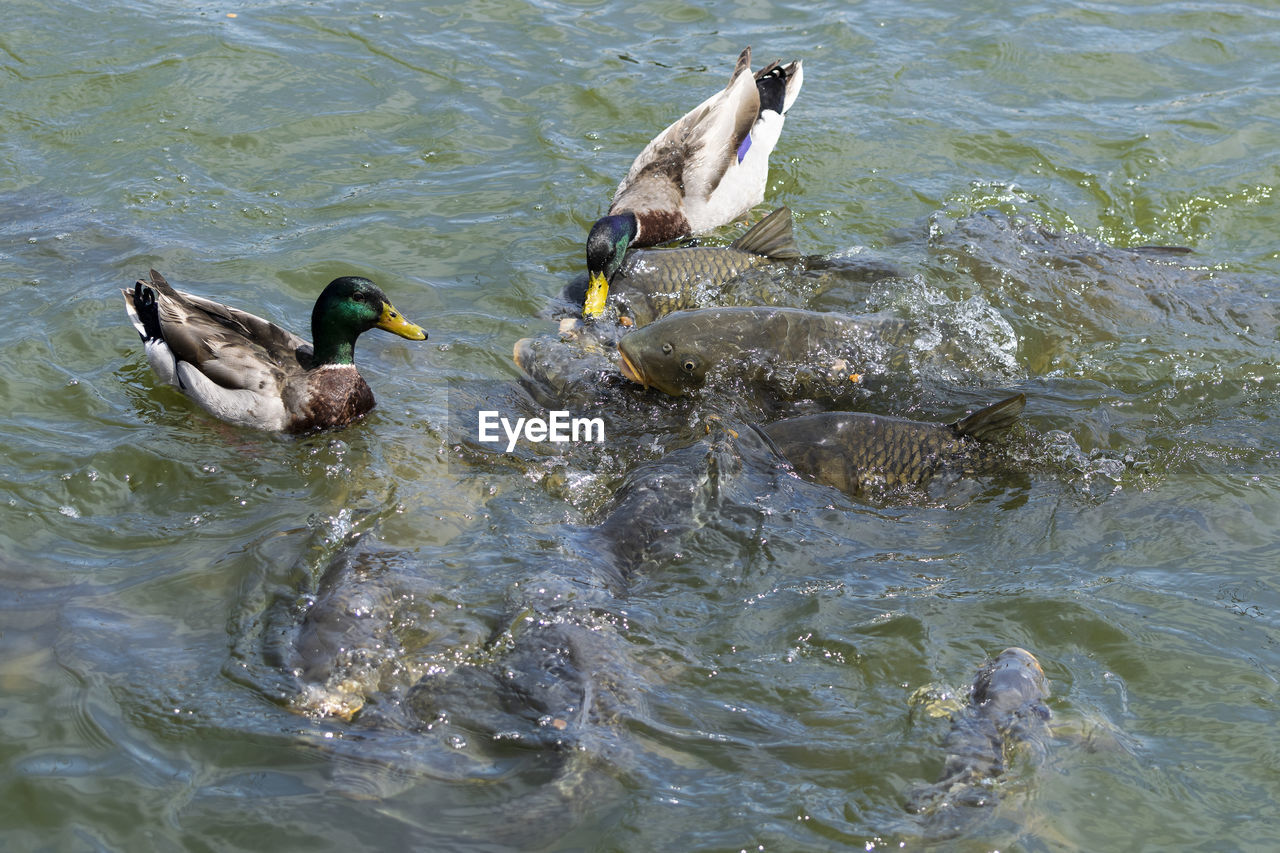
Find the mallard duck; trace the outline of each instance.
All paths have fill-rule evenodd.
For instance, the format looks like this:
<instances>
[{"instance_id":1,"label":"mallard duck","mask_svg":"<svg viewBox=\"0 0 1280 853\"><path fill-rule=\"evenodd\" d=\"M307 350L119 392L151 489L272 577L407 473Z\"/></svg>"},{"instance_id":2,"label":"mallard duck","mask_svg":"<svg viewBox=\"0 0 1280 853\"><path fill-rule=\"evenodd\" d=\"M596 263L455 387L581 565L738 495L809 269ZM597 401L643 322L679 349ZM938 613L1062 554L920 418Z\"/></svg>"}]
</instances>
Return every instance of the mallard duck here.
<instances>
[{"instance_id":1,"label":"mallard duck","mask_svg":"<svg viewBox=\"0 0 1280 853\"><path fill-rule=\"evenodd\" d=\"M373 394L353 363L355 341L362 332L377 327L411 340L427 340L426 331L404 319L374 283L362 277L335 278L316 300L311 321L314 346L281 327L252 314L172 288L156 270L150 270L149 281L137 280L133 291L123 290L128 316L142 338L149 363L161 380L178 388L212 415L236 425L293 433L346 425L375 406Z\"/></svg>"},{"instance_id":2,"label":"mallard duck","mask_svg":"<svg viewBox=\"0 0 1280 853\"><path fill-rule=\"evenodd\" d=\"M803 76L800 60L784 66L775 61L753 75L750 70L751 49L742 50L728 85L664 130L644 148L617 189L608 214L595 222L587 239L588 288L583 311L584 317L596 317L603 311L610 279L620 266L628 248L651 246L718 227L741 217L763 201L768 172L768 157L780 137L785 115L801 89Z\"/></svg>"}]
</instances>

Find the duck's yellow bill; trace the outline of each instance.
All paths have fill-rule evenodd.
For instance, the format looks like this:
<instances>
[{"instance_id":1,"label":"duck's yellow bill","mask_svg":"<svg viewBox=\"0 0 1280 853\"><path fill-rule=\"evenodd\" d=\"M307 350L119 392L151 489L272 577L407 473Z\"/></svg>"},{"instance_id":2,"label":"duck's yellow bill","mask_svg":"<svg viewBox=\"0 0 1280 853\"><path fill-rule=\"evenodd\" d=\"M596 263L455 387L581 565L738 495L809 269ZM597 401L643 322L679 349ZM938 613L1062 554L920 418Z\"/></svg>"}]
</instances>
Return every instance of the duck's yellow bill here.
<instances>
[{"instance_id":1,"label":"duck's yellow bill","mask_svg":"<svg viewBox=\"0 0 1280 853\"><path fill-rule=\"evenodd\" d=\"M604 310L608 294L608 281L602 272L592 272L590 277L583 308L583 319L590 319L600 316Z\"/></svg>"},{"instance_id":2,"label":"duck's yellow bill","mask_svg":"<svg viewBox=\"0 0 1280 853\"><path fill-rule=\"evenodd\" d=\"M389 303L384 302L382 312L376 327L410 340L425 340L429 337L424 329L408 321Z\"/></svg>"}]
</instances>

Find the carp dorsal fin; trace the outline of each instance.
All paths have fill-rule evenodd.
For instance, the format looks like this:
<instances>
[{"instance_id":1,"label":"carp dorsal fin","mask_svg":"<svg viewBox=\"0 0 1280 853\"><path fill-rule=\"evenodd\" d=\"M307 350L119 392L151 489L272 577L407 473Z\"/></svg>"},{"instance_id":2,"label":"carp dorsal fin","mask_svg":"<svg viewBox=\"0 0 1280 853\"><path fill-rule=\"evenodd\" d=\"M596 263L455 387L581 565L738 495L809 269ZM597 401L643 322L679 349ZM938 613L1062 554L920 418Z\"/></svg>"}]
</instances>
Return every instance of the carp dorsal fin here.
<instances>
[{"instance_id":1,"label":"carp dorsal fin","mask_svg":"<svg viewBox=\"0 0 1280 853\"><path fill-rule=\"evenodd\" d=\"M763 442L775 456L780 463L789 468L793 468L791 462L781 450L775 442L765 431L762 427L755 423L749 423L748 426Z\"/></svg>"},{"instance_id":2,"label":"carp dorsal fin","mask_svg":"<svg viewBox=\"0 0 1280 853\"><path fill-rule=\"evenodd\" d=\"M972 413L950 425L951 429L959 435L981 440L986 440L996 433L1008 429L1023 410L1026 402L1025 394L1020 393Z\"/></svg>"},{"instance_id":3,"label":"carp dorsal fin","mask_svg":"<svg viewBox=\"0 0 1280 853\"><path fill-rule=\"evenodd\" d=\"M1142 246L1131 247L1130 251L1134 252L1141 255L1152 257L1162 257L1180 255L1193 254L1194 250L1188 247L1176 246L1150 245L1140 245Z\"/></svg>"},{"instance_id":4,"label":"carp dorsal fin","mask_svg":"<svg viewBox=\"0 0 1280 853\"><path fill-rule=\"evenodd\" d=\"M794 240L792 214L788 207L784 206L775 210L747 231L731 244L730 248L763 256L777 260L787 260L799 258L801 254Z\"/></svg>"}]
</instances>

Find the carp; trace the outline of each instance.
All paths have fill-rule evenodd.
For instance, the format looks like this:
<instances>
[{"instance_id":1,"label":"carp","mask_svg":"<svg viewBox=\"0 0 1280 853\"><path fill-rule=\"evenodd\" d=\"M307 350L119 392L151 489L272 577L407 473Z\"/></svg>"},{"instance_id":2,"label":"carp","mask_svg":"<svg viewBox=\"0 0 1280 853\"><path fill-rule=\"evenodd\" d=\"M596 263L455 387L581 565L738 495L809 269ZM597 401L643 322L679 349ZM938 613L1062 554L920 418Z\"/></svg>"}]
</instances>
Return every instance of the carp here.
<instances>
[{"instance_id":1,"label":"carp","mask_svg":"<svg viewBox=\"0 0 1280 853\"><path fill-rule=\"evenodd\" d=\"M912 330L907 322L887 314L854 316L787 308L761 307L724 307L679 311L623 336L618 343L622 375L631 380L677 397L711 383L739 382L739 388L779 399L845 399L865 392L859 388L865 377L881 378L907 366Z\"/></svg>"},{"instance_id":2,"label":"carp","mask_svg":"<svg viewBox=\"0 0 1280 853\"><path fill-rule=\"evenodd\" d=\"M997 471L1002 457L988 441L1011 426L1025 406L1025 395L1019 393L948 424L915 421L902 418L852 412L824 412L783 419L761 429L800 476L858 497L875 488L924 485L940 474L979 476Z\"/></svg>"},{"instance_id":3,"label":"carp","mask_svg":"<svg viewBox=\"0 0 1280 853\"><path fill-rule=\"evenodd\" d=\"M609 301L617 306L620 315L636 326L645 326L672 312L721 302L720 296L726 283L748 271L771 265L779 267L792 266L801 256L793 237L791 210L783 206L767 216L727 247L696 246L661 249L638 249L629 253L609 285ZM745 296L755 303L768 304L773 302L768 289L759 286L750 295L734 294L735 301L741 302Z\"/></svg>"},{"instance_id":4,"label":"carp","mask_svg":"<svg viewBox=\"0 0 1280 853\"><path fill-rule=\"evenodd\" d=\"M1011 646L978 669L967 705L954 715L944 746L947 756L938 782L918 789L908 797L908 810L926 815L930 838L945 838L960 835L984 814L976 809L994 806L998 793L991 781L1006 773L1008 756L1016 749L1028 753L1038 762L1042 761L1052 734L1050 723L1053 714L1045 703L1050 694L1048 681L1036 656L1024 649Z\"/></svg>"}]
</instances>

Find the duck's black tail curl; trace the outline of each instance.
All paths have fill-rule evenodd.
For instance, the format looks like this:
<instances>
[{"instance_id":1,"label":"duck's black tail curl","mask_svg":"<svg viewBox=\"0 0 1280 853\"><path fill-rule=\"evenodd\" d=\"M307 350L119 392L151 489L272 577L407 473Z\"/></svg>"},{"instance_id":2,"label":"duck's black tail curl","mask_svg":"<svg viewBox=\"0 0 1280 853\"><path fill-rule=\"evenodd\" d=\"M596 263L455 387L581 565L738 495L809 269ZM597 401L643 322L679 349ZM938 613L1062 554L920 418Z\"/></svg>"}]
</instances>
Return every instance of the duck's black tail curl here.
<instances>
[{"instance_id":1,"label":"duck's black tail curl","mask_svg":"<svg viewBox=\"0 0 1280 853\"><path fill-rule=\"evenodd\" d=\"M139 279L135 285L133 306L139 320L142 324L144 330L140 335L144 343L153 340L164 340L158 312L158 303L155 290Z\"/></svg>"},{"instance_id":2,"label":"duck's black tail curl","mask_svg":"<svg viewBox=\"0 0 1280 853\"><path fill-rule=\"evenodd\" d=\"M761 113L770 110L782 115L785 104L787 75L785 69L777 63L773 63L770 67L759 73L756 79L756 84L759 95Z\"/></svg>"}]
</instances>

